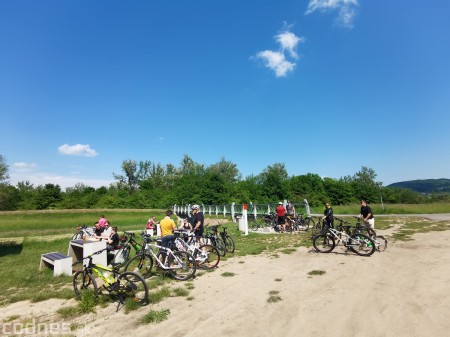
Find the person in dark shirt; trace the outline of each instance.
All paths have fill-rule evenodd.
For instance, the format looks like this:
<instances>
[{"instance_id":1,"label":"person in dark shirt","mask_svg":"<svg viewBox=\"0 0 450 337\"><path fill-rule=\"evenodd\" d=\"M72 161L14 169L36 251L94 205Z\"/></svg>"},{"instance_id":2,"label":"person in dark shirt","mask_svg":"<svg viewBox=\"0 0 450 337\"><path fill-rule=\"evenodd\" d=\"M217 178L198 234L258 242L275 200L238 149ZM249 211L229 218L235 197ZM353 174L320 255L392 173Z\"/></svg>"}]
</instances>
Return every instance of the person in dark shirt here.
<instances>
[{"instance_id":1,"label":"person in dark shirt","mask_svg":"<svg viewBox=\"0 0 450 337\"><path fill-rule=\"evenodd\" d=\"M200 241L200 239L203 235L204 227L204 214L199 209L199 205L194 205L190 208L192 209L193 217L193 230L194 234L198 241Z\"/></svg>"},{"instance_id":2,"label":"person in dark shirt","mask_svg":"<svg viewBox=\"0 0 450 337\"><path fill-rule=\"evenodd\" d=\"M374 229L374 223L375 221L371 207L367 205L367 203L365 200L361 200L361 208L359 217L361 218L362 216L364 223L364 225L369 228Z\"/></svg>"},{"instance_id":3,"label":"person in dark shirt","mask_svg":"<svg viewBox=\"0 0 450 337\"><path fill-rule=\"evenodd\" d=\"M328 227L334 228L334 220L333 211L330 205L331 204L327 202L325 205L324 215L322 218L324 222L324 225Z\"/></svg>"},{"instance_id":4,"label":"person in dark shirt","mask_svg":"<svg viewBox=\"0 0 450 337\"><path fill-rule=\"evenodd\" d=\"M94 237L96 238L100 238L102 235L104 231L104 228L102 228L99 222L96 222L94 226L95 226L94 233Z\"/></svg>"},{"instance_id":5,"label":"person in dark shirt","mask_svg":"<svg viewBox=\"0 0 450 337\"><path fill-rule=\"evenodd\" d=\"M112 228L110 237L107 240L107 247L108 251L111 251L117 248L119 244L120 240L118 233L118 227L114 226Z\"/></svg>"}]
</instances>

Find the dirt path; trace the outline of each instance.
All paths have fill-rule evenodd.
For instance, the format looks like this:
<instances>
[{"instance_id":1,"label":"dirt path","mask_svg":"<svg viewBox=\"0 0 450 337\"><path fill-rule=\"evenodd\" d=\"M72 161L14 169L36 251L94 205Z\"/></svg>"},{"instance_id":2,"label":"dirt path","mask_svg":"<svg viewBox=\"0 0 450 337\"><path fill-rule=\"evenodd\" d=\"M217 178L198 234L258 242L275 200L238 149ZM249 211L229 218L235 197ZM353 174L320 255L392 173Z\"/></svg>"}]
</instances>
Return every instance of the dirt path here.
<instances>
[{"instance_id":1,"label":"dirt path","mask_svg":"<svg viewBox=\"0 0 450 337\"><path fill-rule=\"evenodd\" d=\"M122 310L116 313L113 305L106 308L99 308L96 315L86 315L74 320L62 321L55 312L58 308L76 304L74 300L67 301L54 299L40 303L18 302L0 310L0 323L4 325L11 316L18 315L22 320L35 318L39 322L62 324L77 324L79 328L63 335L110 337L112 331L120 334L132 331L133 336L190 336L194 337L211 335L224 336L346 336L391 337L414 336L447 336L450 328L450 294L447 287L450 282L450 231L414 235L412 241L390 243L386 251L366 258L350 253L346 254L344 247L339 246L330 254L315 253L312 249L301 248L291 255L281 254L277 257L264 255L235 258L222 262L216 271L199 276L192 282L194 286L189 295L194 299L189 301L184 297L173 297L127 314ZM168 319L158 324L141 325L138 320L151 310L171 310ZM272 291L282 299L278 302L268 303ZM314 271L324 271L324 275L309 275ZM185 287L185 283L179 282L176 286ZM435 220L450 220L439 216ZM224 272L234 276L225 277Z\"/></svg>"}]
</instances>

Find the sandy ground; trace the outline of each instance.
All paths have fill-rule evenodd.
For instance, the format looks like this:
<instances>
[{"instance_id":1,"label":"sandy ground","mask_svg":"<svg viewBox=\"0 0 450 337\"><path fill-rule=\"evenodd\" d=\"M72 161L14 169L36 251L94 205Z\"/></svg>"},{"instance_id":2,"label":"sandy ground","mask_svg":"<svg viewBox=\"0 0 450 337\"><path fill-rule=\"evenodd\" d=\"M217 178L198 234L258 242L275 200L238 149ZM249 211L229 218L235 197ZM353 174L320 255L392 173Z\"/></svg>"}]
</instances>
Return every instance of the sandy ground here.
<instances>
[{"instance_id":1,"label":"sandy ground","mask_svg":"<svg viewBox=\"0 0 450 337\"><path fill-rule=\"evenodd\" d=\"M19 302L0 310L0 322L4 322L13 315L32 317L39 322L54 322L63 328L61 335L91 336L100 337L128 333L138 336L277 336L450 336L450 246L450 231L413 235L413 241L390 243L386 251L366 258L351 253L345 254L345 247L339 246L331 254L321 254L302 247L290 255L282 254L278 257L264 256L252 256L230 259L220 264L217 270L197 278L193 282L194 287L188 295L194 298L189 301L184 297L167 298L163 302L145 307L127 314L122 310L116 313L113 306L98 310L96 314L84 316L76 320L81 329L67 333L67 327L72 321L63 322L54 312L60 307L74 305L74 301L51 300L40 303ZM170 314L167 320L157 324L142 325L137 322L148 310L170 309ZM271 291L277 291L281 301L268 303ZM307 273L319 270L326 274L312 276ZM223 272L235 273L231 278L222 276ZM176 286L185 286L182 282Z\"/></svg>"}]
</instances>

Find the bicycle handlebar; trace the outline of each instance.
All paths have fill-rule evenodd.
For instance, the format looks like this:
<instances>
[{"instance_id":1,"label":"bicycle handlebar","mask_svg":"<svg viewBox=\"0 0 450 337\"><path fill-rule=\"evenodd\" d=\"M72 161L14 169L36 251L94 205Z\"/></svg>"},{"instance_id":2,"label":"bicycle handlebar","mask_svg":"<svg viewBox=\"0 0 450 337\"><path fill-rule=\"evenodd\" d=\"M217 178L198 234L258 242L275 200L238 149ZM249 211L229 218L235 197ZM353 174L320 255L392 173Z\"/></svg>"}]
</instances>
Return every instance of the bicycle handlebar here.
<instances>
[{"instance_id":1,"label":"bicycle handlebar","mask_svg":"<svg viewBox=\"0 0 450 337\"><path fill-rule=\"evenodd\" d=\"M73 265L77 264L78 263L82 262L86 259L92 260L92 258L94 255L98 255L105 251L107 251L107 248L103 248L105 249L102 249L91 254L87 256L82 258L82 259L77 261L72 264Z\"/></svg>"}]
</instances>

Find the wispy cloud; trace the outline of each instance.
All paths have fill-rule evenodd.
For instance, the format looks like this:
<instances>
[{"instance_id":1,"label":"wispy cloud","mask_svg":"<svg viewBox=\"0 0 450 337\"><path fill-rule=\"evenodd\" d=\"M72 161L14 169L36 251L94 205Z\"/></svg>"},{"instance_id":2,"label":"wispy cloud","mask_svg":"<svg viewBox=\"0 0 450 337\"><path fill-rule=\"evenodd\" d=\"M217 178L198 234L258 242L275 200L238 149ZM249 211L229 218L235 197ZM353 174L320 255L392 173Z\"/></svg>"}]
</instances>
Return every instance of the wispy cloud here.
<instances>
[{"instance_id":1,"label":"wispy cloud","mask_svg":"<svg viewBox=\"0 0 450 337\"><path fill-rule=\"evenodd\" d=\"M356 9L359 0L310 0L308 7L305 13L306 15L311 14L316 11L326 12L336 10L338 11L338 16L336 20L337 24L338 24L347 28L353 28L353 21L356 14Z\"/></svg>"},{"instance_id":2,"label":"wispy cloud","mask_svg":"<svg viewBox=\"0 0 450 337\"><path fill-rule=\"evenodd\" d=\"M258 52L255 56L256 59L260 59L264 61L266 67L274 71L277 78L278 77L283 77L295 69L297 63L293 62L299 58L297 51L297 47L299 43L304 42L305 38L296 36L293 32L286 30L281 33L275 36L275 40L280 46L278 50L265 50ZM289 60L288 60L285 53L291 58L295 60Z\"/></svg>"},{"instance_id":3,"label":"wispy cloud","mask_svg":"<svg viewBox=\"0 0 450 337\"><path fill-rule=\"evenodd\" d=\"M32 170L38 167L38 165L34 163L16 162L12 164L12 166L13 168L18 170L25 171Z\"/></svg>"},{"instance_id":4,"label":"wispy cloud","mask_svg":"<svg viewBox=\"0 0 450 337\"><path fill-rule=\"evenodd\" d=\"M78 156L93 157L98 155L98 154L95 150L91 149L89 144L83 145L85 144L79 144L71 145L65 144L58 147L58 151L60 154L74 156Z\"/></svg>"},{"instance_id":5,"label":"wispy cloud","mask_svg":"<svg viewBox=\"0 0 450 337\"><path fill-rule=\"evenodd\" d=\"M43 185L50 184L59 185L62 189L66 189L68 187L73 187L81 183L87 186L98 188L102 186L108 186L114 182L113 180L91 178L82 176L74 175L61 175L53 173L45 172L36 172L28 173L22 170L12 170L10 176L10 180L13 185L15 185L20 182L28 181L36 187L40 185L45 186Z\"/></svg>"}]
</instances>

